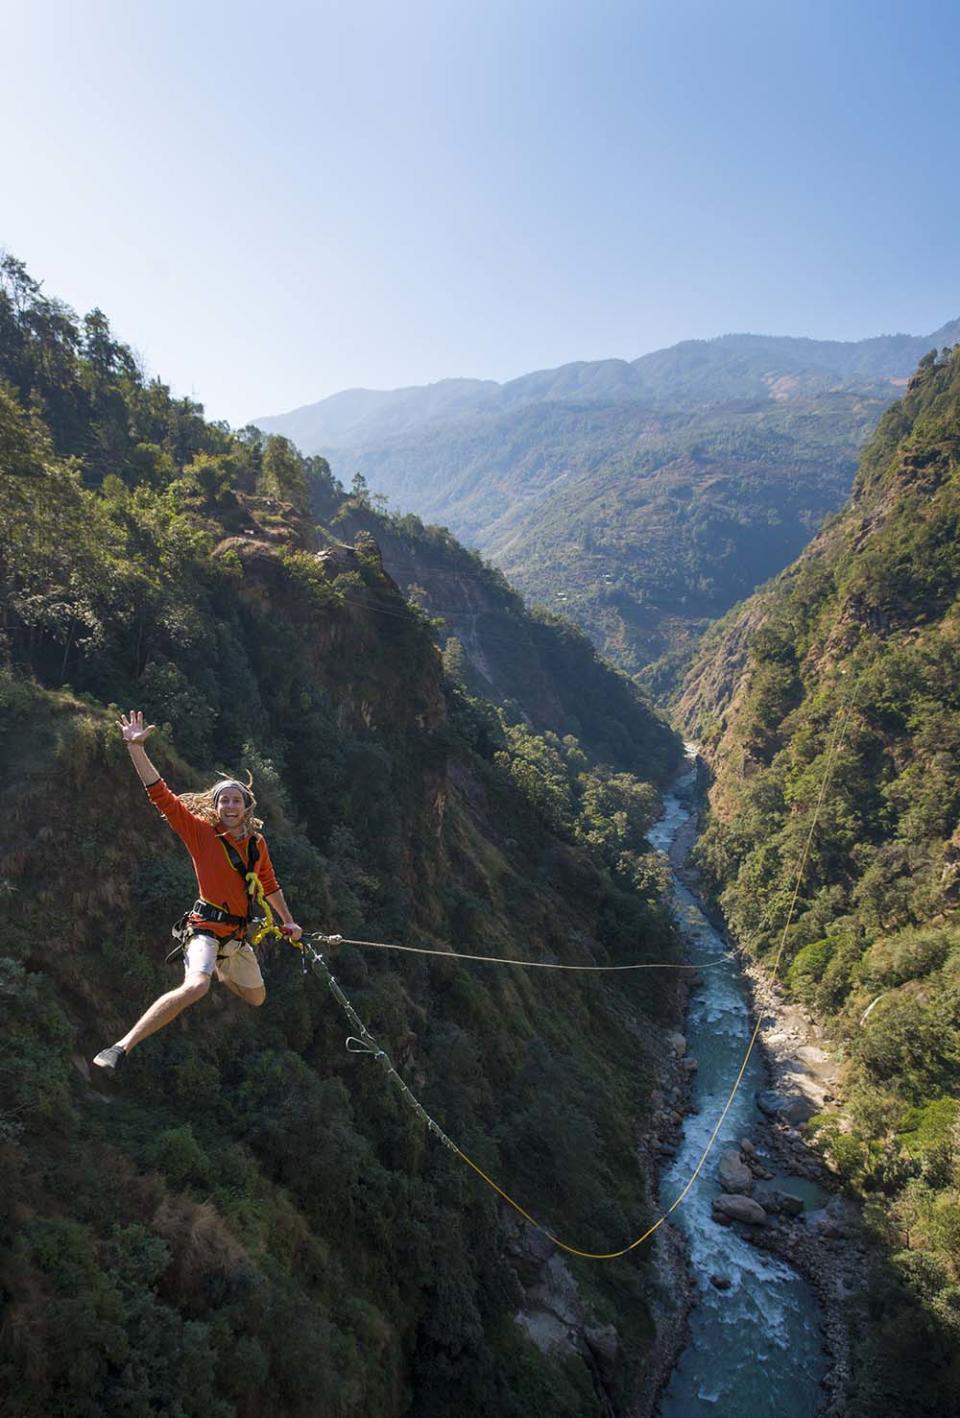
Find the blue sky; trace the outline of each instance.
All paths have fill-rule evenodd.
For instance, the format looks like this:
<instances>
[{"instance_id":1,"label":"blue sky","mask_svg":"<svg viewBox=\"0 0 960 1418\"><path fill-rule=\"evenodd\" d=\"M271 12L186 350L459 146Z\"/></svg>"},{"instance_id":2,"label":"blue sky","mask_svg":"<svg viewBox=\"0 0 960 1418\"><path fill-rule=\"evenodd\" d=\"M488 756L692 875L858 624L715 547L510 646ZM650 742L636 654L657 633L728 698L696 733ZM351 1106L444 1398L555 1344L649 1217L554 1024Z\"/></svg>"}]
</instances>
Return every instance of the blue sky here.
<instances>
[{"instance_id":1,"label":"blue sky","mask_svg":"<svg viewBox=\"0 0 960 1418\"><path fill-rule=\"evenodd\" d=\"M637 355L679 340L738 330L845 338L902 330L921 334L960 314L960 92L960 6L953 0L633 0L482 0L248 4L241 0L38 0L2 9L0 242L79 312L98 304L154 372L232 424L315 400L348 386L392 387L459 375L502 379L572 360Z\"/></svg>"}]
</instances>

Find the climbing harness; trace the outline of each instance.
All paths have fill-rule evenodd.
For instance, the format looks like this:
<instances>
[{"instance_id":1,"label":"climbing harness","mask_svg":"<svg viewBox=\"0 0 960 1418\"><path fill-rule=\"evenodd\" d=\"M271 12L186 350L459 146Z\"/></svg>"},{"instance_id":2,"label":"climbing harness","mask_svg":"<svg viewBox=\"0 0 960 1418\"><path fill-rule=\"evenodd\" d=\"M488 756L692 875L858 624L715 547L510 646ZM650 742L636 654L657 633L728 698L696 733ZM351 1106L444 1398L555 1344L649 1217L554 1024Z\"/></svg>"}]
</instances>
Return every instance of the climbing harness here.
<instances>
[{"instance_id":1,"label":"climbing harness","mask_svg":"<svg viewBox=\"0 0 960 1418\"><path fill-rule=\"evenodd\" d=\"M259 836L255 833L251 836L247 864L242 858L236 847L220 833L219 840L231 864L244 880L250 906L247 916L244 920L244 930L256 922L257 928L249 938L249 943L255 947L268 935L278 933L274 925L274 916L263 889L262 883L256 871L256 866L259 859ZM257 909L263 914L259 917L254 915Z\"/></svg>"},{"instance_id":2,"label":"climbing harness","mask_svg":"<svg viewBox=\"0 0 960 1418\"><path fill-rule=\"evenodd\" d=\"M222 946L233 940L246 938L250 925L255 924L257 928L248 938L251 945L256 946L269 934L274 933L274 917L256 869L259 858L259 836L255 832L250 839L247 863L224 834L218 834L218 838L230 864L243 879L249 902L248 912L243 916L233 914L202 897L198 898L191 909L184 913L171 929L171 934L178 944L166 955L166 964L182 956L191 937L198 933L197 924L226 924L235 928L231 935L222 938L219 942ZM224 952L219 950L217 958L223 958Z\"/></svg>"},{"instance_id":3,"label":"climbing harness","mask_svg":"<svg viewBox=\"0 0 960 1418\"><path fill-rule=\"evenodd\" d=\"M526 1210L444 1132L398 1074L388 1054L371 1035L330 970L322 952L312 942L332 947L342 944L368 945L385 948L514 965L538 965L544 962L499 960L495 957L459 955L455 953L348 940L340 936L312 933L290 943L301 950L304 973L309 966L327 985L357 1033L345 1038L347 1052L367 1054L379 1063L387 1077L431 1133L521 1217L550 1240L561 1251L588 1260L614 1260L629 1254L654 1235L686 1199L703 1169L741 1085L761 1029L763 1014L759 1012L735 1080L714 1126L690 1176L673 1200L642 1233L620 1249L607 1252L589 1251L565 1242ZM823 802L846 727L853 710L855 694L838 716L828 748L824 773L797 871L794 890L772 965L772 974L776 977L792 921ZM553 968L610 970L645 967L639 966L557 966ZM271 918L259 934L284 935Z\"/></svg>"}]
</instances>

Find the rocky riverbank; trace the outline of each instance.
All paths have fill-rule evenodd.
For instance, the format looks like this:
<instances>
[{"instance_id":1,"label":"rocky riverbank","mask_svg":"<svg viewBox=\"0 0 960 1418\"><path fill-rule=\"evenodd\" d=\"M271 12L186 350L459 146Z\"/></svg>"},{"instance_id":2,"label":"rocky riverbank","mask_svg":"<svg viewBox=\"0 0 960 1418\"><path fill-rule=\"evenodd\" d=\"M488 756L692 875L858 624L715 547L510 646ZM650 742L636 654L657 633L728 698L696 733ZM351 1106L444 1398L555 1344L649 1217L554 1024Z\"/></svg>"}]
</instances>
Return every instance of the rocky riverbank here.
<instances>
[{"instance_id":1,"label":"rocky riverbank","mask_svg":"<svg viewBox=\"0 0 960 1418\"><path fill-rule=\"evenodd\" d=\"M763 1019L760 1039L771 1085L757 1099L762 1119L756 1131L761 1147L788 1191L790 1177L815 1182L828 1194L824 1206L808 1209L795 1218L781 1215L763 1228L752 1228L751 1243L788 1261L809 1282L822 1304L824 1341L829 1360L821 1412L825 1418L843 1418L851 1373L851 1344L863 1314L868 1248L859 1206L838 1192L835 1178L801 1133L803 1122L834 1105L839 1071L837 1061L824 1046L822 1032L805 1010L788 1001L753 961L743 960L744 972L750 980L754 1013Z\"/></svg>"}]
</instances>

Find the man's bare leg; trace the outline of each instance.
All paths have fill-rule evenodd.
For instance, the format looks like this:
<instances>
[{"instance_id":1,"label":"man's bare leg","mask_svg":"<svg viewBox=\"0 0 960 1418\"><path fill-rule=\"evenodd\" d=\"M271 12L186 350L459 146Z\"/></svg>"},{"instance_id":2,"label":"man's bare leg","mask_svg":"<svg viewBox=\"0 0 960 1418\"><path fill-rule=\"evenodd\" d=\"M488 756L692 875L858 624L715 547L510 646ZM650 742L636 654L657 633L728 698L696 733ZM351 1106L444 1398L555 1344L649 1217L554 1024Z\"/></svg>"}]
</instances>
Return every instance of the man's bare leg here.
<instances>
[{"instance_id":1,"label":"man's bare leg","mask_svg":"<svg viewBox=\"0 0 960 1418\"><path fill-rule=\"evenodd\" d=\"M222 973L218 965L216 972L217 980L229 989L233 994L249 1005L259 1007L264 1003L266 993L265 986L247 987L237 984L226 975Z\"/></svg>"},{"instance_id":2,"label":"man's bare leg","mask_svg":"<svg viewBox=\"0 0 960 1418\"><path fill-rule=\"evenodd\" d=\"M182 985L158 998L148 1009L126 1035L116 1042L127 1054L143 1040L167 1025L187 1008L202 999L209 991L210 977L200 971L187 975Z\"/></svg>"}]
</instances>

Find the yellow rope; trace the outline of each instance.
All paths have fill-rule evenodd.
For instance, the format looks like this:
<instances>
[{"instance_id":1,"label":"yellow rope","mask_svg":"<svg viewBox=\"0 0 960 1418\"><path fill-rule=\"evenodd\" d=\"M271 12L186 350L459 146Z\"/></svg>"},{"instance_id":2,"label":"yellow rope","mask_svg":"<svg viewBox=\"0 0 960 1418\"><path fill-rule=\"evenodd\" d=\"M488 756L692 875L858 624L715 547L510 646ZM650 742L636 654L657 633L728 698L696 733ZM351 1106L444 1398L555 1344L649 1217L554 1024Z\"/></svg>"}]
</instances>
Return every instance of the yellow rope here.
<instances>
[{"instance_id":1,"label":"yellow rope","mask_svg":"<svg viewBox=\"0 0 960 1418\"><path fill-rule=\"evenodd\" d=\"M590 1251L568 1244L539 1222L476 1162L449 1138L426 1112L397 1073L385 1052L377 1045L333 978L322 955L307 943L308 953L316 966L321 966L334 993L360 1031L365 1051L380 1059L431 1131L491 1189L518 1214L562 1251L584 1259L609 1260L620 1258L637 1248L653 1235L683 1203L703 1169L741 1085L761 1028L762 1012L758 1014L735 1079L719 1116L688 1180L669 1206L639 1235L622 1248L607 1252ZM799 863L791 901L772 966L772 975L777 974L798 899L816 828L836 757L853 708L854 695L837 720L828 749L825 768L809 829ZM550 968L607 970L667 967L650 965L600 967L596 966L550 966L545 963L456 954L452 952L347 940L318 934L317 938L331 944L345 943L459 958ZM281 935L266 901L258 878L250 887L268 917L255 939L255 944L267 934ZM305 942L290 939L290 943L303 951Z\"/></svg>"},{"instance_id":2,"label":"yellow rope","mask_svg":"<svg viewBox=\"0 0 960 1418\"><path fill-rule=\"evenodd\" d=\"M250 945L258 946L268 935L282 936L282 932L275 924L273 912L265 895L262 883L259 877L255 871L251 871L246 874L247 891L251 898L264 913L264 921L250 937Z\"/></svg>"},{"instance_id":3,"label":"yellow rope","mask_svg":"<svg viewBox=\"0 0 960 1418\"><path fill-rule=\"evenodd\" d=\"M427 1120L432 1129L451 1150L458 1157L493 1191L515 1211L551 1241L562 1251L566 1251L568 1255L575 1255L586 1261L615 1261L635 1250L652 1236L676 1210L688 1196L696 1180L701 1174L703 1169L717 1139L739 1089L760 1033L760 1026L763 1021L763 1014L759 1013L747 1046L735 1080L724 1105L702 1152L686 1183L669 1205L649 1227L628 1244L615 1251L587 1251L562 1240L539 1221L506 1191L477 1163L430 1119ZM831 776L835 758L839 750L839 744L852 711L852 700L838 718L827 754L827 761L821 783L810 826L797 870L797 878L787 915L773 962L773 974L776 976L787 940L787 933L790 928L796 908L804 873L813 843L814 833L820 820L820 812ZM447 954L447 951L427 951L427 953ZM520 964L532 964L534 961L515 961ZM389 1072L397 1073L390 1064ZM377 1049L380 1055L383 1055L383 1049ZM479 959L492 959L492 957L479 957ZM373 942L359 942L363 944L373 944ZM411 1092L403 1085L404 1091ZM412 950L416 947L403 947ZM347 1006L353 1015L352 1007ZM612 968L629 968L621 966ZM336 992L342 995L342 990ZM505 961L506 964L514 961ZM366 1029L362 1030L366 1035Z\"/></svg>"},{"instance_id":4,"label":"yellow rope","mask_svg":"<svg viewBox=\"0 0 960 1418\"><path fill-rule=\"evenodd\" d=\"M516 1212L560 1249L569 1254L589 1260L610 1260L620 1258L637 1248L653 1235L683 1203L703 1169L740 1087L759 1034L762 1022L763 1013L759 1013L735 1079L725 1103L689 1179L671 1203L649 1227L624 1247L610 1252L596 1252L574 1246L562 1240L536 1219L430 1120L433 1127L454 1153L480 1177L482 1181ZM786 942L787 934L793 918L816 827L844 730L852 712L853 699L838 718L828 750L825 769L813 815L799 863L792 898L773 963L772 973L776 975Z\"/></svg>"},{"instance_id":5,"label":"yellow rope","mask_svg":"<svg viewBox=\"0 0 960 1418\"><path fill-rule=\"evenodd\" d=\"M566 1243L537 1221L462 1150L454 1145L455 1152L479 1177L520 1215L566 1253L590 1260L610 1260L622 1257L635 1249L652 1236L684 1201L702 1171L740 1087L761 1028L763 1015L760 1011L733 1085L717 1121L689 1179L670 1205L645 1231L621 1249L609 1252L588 1251ZM794 913L820 812L845 727L852 711L852 700L838 720L828 751L824 774L810 827L801 857L791 902L772 967L772 973L776 975Z\"/></svg>"}]
</instances>

